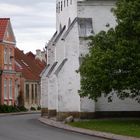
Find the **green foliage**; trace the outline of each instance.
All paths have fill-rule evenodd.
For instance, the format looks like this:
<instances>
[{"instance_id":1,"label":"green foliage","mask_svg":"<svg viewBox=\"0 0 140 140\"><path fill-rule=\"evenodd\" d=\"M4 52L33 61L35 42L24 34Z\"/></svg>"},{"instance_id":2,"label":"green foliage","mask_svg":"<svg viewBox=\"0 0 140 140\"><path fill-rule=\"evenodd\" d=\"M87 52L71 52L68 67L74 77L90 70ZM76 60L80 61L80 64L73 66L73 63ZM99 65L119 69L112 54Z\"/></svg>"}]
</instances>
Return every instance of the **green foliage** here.
<instances>
[{"instance_id":1,"label":"green foliage","mask_svg":"<svg viewBox=\"0 0 140 140\"><path fill-rule=\"evenodd\" d=\"M90 37L90 50L89 54L84 57L83 62L79 70L82 77L81 80L81 85L80 96L87 96L92 99L97 100L103 92L105 95L109 95L109 100L111 101L112 94L109 94L112 91L116 91L117 96L122 99L129 98L133 98L139 102L140 102L140 44L140 5L140 0L117 0L116 8L112 10L117 18L117 25L115 29L111 29L106 32L102 31L94 37Z\"/></svg>"},{"instance_id":2,"label":"green foliage","mask_svg":"<svg viewBox=\"0 0 140 140\"><path fill-rule=\"evenodd\" d=\"M27 109L23 106L19 106L18 108L21 112L25 112L29 110Z\"/></svg>"},{"instance_id":3,"label":"green foliage","mask_svg":"<svg viewBox=\"0 0 140 140\"><path fill-rule=\"evenodd\" d=\"M12 106L4 105L0 105L0 113L8 113L17 112L24 111L24 112L28 110L26 108L22 106L23 107Z\"/></svg>"},{"instance_id":4,"label":"green foliage","mask_svg":"<svg viewBox=\"0 0 140 140\"><path fill-rule=\"evenodd\" d=\"M30 110L32 111L36 111L36 108L35 107L31 107Z\"/></svg>"},{"instance_id":5,"label":"green foliage","mask_svg":"<svg viewBox=\"0 0 140 140\"><path fill-rule=\"evenodd\" d=\"M39 106L38 105L37 110L41 110L41 107Z\"/></svg>"},{"instance_id":6,"label":"green foliage","mask_svg":"<svg viewBox=\"0 0 140 140\"><path fill-rule=\"evenodd\" d=\"M18 112L18 109L13 106L1 105L0 106L0 113L7 113L14 112Z\"/></svg>"}]
</instances>

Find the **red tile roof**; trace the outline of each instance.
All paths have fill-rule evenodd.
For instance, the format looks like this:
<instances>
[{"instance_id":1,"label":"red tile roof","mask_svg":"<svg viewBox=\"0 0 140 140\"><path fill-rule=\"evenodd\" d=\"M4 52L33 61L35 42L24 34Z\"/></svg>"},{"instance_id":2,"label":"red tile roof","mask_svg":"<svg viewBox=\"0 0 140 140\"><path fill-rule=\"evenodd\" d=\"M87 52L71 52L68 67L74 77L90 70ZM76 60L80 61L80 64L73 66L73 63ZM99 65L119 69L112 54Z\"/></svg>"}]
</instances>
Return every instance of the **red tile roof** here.
<instances>
[{"instance_id":1,"label":"red tile roof","mask_svg":"<svg viewBox=\"0 0 140 140\"><path fill-rule=\"evenodd\" d=\"M37 81L41 78L39 76L42 71L45 67L46 66L42 61L42 64L40 60L39 64L37 59L36 61L36 59L25 54L20 50L17 48L15 48L15 59L17 64L16 65L16 70L17 72L21 72L23 77L27 80L36 81Z\"/></svg>"},{"instance_id":2,"label":"red tile roof","mask_svg":"<svg viewBox=\"0 0 140 140\"><path fill-rule=\"evenodd\" d=\"M2 41L4 37L5 32L9 21L11 19L9 18L0 18L0 41Z\"/></svg>"}]
</instances>

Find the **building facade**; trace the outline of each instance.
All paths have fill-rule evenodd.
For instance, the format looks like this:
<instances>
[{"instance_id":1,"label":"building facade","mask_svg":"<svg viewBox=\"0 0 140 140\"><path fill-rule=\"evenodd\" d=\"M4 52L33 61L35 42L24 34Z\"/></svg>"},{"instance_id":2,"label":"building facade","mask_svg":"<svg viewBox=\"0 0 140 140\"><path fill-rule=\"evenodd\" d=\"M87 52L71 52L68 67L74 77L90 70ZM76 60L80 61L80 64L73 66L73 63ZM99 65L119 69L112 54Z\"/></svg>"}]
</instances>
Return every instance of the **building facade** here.
<instances>
[{"instance_id":1,"label":"building facade","mask_svg":"<svg viewBox=\"0 0 140 140\"><path fill-rule=\"evenodd\" d=\"M16 81L17 89L16 91L22 96L19 96L23 99L17 101L21 103L17 103L20 105L24 105L27 109L30 109L32 107L36 108L40 106L40 98L41 94L40 87L40 74L45 67L46 63L37 59L35 59L35 55L31 52L30 52L26 54L22 51L17 48L15 48L15 61L16 71L17 79ZM18 86L19 84L19 88Z\"/></svg>"},{"instance_id":2,"label":"building facade","mask_svg":"<svg viewBox=\"0 0 140 140\"><path fill-rule=\"evenodd\" d=\"M14 52L14 49L16 45L16 41L14 35L10 21L10 19L8 18L0 18L0 104L13 105L14 105L16 96L15 93L15 82L16 78L15 69Z\"/></svg>"},{"instance_id":3,"label":"building facade","mask_svg":"<svg viewBox=\"0 0 140 140\"><path fill-rule=\"evenodd\" d=\"M111 10L115 5L115 0L63 0L56 0L56 32L49 42L46 46L47 50L47 66L44 70L41 75L41 95L42 115L57 116L58 120L62 120L68 116L72 115L79 118L91 118L100 115L100 114L105 115L109 113L112 114L118 114L123 111L125 114L129 112L140 112L140 105L134 101L129 99L123 100L118 99L114 93L114 99L112 103L108 103L107 98L102 96L97 103L87 98L80 98L78 91L80 88L80 74L76 72L78 70L82 60L82 57L88 53L88 42L84 38L98 33L102 30L107 31L110 27L115 27L116 23L115 18L111 12Z\"/></svg>"}]
</instances>

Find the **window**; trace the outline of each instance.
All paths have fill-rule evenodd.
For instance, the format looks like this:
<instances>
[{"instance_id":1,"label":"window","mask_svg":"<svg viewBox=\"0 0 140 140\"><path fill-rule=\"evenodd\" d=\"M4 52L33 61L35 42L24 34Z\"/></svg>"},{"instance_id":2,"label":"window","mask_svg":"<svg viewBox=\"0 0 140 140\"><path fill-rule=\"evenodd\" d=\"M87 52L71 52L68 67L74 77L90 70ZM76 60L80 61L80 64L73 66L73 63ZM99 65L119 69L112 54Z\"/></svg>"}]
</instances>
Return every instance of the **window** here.
<instances>
[{"instance_id":1,"label":"window","mask_svg":"<svg viewBox=\"0 0 140 140\"><path fill-rule=\"evenodd\" d=\"M72 0L70 0L70 4L72 5Z\"/></svg>"},{"instance_id":2,"label":"window","mask_svg":"<svg viewBox=\"0 0 140 140\"><path fill-rule=\"evenodd\" d=\"M66 5L66 1L64 0L64 8Z\"/></svg>"},{"instance_id":3,"label":"window","mask_svg":"<svg viewBox=\"0 0 140 140\"><path fill-rule=\"evenodd\" d=\"M84 18L82 19L80 19L79 22L79 31L80 37L87 37L91 35L93 35L93 28L92 23L92 19L88 18L90 19L86 18L88 19Z\"/></svg>"},{"instance_id":4,"label":"window","mask_svg":"<svg viewBox=\"0 0 140 140\"><path fill-rule=\"evenodd\" d=\"M59 28L61 29L59 29L61 33L62 27L61 23Z\"/></svg>"},{"instance_id":5,"label":"window","mask_svg":"<svg viewBox=\"0 0 140 140\"><path fill-rule=\"evenodd\" d=\"M79 61L80 67L83 62L84 57L83 59L83 57L79 57Z\"/></svg>"},{"instance_id":6,"label":"window","mask_svg":"<svg viewBox=\"0 0 140 140\"><path fill-rule=\"evenodd\" d=\"M61 0L61 12L63 9L63 4Z\"/></svg>"},{"instance_id":7,"label":"window","mask_svg":"<svg viewBox=\"0 0 140 140\"><path fill-rule=\"evenodd\" d=\"M8 64L7 54L8 50L7 48L4 48L4 64Z\"/></svg>"},{"instance_id":8,"label":"window","mask_svg":"<svg viewBox=\"0 0 140 140\"><path fill-rule=\"evenodd\" d=\"M69 0L67 0L67 7L69 4Z\"/></svg>"},{"instance_id":9,"label":"window","mask_svg":"<svg viewBox=\"0 0 140 140\"><path fill-rule=\"evenodd\" d=\"M56 13L58 13L58 4L56 4Z\"/></svg>"},{"instance_id":10,"label":"window","mask_svg":"<svg viewBox=\"0 0 140 140\"><path fill-rule=\"evenodd\" d=\"M60 13L60 1L58 4L58 13Z\"/></svg>"},{"instance_id":11,"label":"window","mask_svg":"<svg viewBox=\"0 0 140 140\"><path fill-rule=\"evenodd\" d=\"M31 85L32 89L32 104L34 101L34 84Z\"/></svg>"},{"instance_id":12,"label":"window","mask_svg":"<svg viewBox=\"0 0 140 140\"><path fill-rule=\"evenodd\" d=\"M17 100L19 92L19 88L18 85L19 87L18 81L17 79L15 82L15 100Z\"/></svg>"},{"instance_id":13,"label":"window","mask_svg":"<svg viewBox=\"0 0 140 140\"><path fill-rule=\"evenodd\" d=\"M12 53L12 49L10 47L9 52L9 66L10 64L9 68L11 71L12 67L12 63L13 59Z\"/></svg>"},{"instance_id":14,"label":"window","mask_svg":"<svg viewBox=\"0 0 140 140\"><path fill-rule=\"evenodd\" d=\"M29 84L26 84L26 102L30 103L29 102Z\"/></svg>"},{"instance_id":15,"label":"window","mask_svg":"<svg viewBox=\"0 0 140 140\"><path fill-rule=\"evenodd\" d=\"M8 93L7 86L7 79L5 79L4 82L4 99L8 99L8 96L7 91Z\"/></svg>"},{"instance_id":16,"label":"window","mask_svg":"<svg viewBox=\"0 0 140 140\"><path fill-rule=\"evenodd\" d=\"M35 84L35 101L36 105L38 102L37 89L37 84Z\"/></svg>"},{"instance_id":17,"label":"window","mask_svg":"<svg viewBox=\"0 0 140 140\"><path fill-rule=\"evenodd\" d=\"M12 79L10 79L9 82L9 98L12 99L13 98L12 93Z\"/></svg>"},{"instance_id":18,"label":"window","mask_svg":"<svg viewBox=\"0 0 140 140\"><path fill-rule=\"evenodd\" d=\"M71 24L71 19L69 17L68 26L68 28Z\"/></svg>"}]
</instances>

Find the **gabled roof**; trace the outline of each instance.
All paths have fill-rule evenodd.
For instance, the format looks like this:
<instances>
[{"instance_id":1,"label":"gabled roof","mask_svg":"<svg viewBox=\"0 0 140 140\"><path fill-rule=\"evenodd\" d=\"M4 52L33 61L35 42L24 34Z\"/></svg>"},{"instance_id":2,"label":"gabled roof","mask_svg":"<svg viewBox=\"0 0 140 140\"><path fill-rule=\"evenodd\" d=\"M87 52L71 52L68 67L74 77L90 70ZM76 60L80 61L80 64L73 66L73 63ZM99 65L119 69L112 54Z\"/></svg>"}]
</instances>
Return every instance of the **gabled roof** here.
<instances>
[{"instance_id":1,"label":"gabled roof","mask_svg":"<svg viewBox=\"0 0 140 140\"><path fill-rule=\"evenodd\" d=\"M8 43L6 42L14 44L16 43L16 41L13 31L10 20L10 18L0 18L0 41L3 42L1 41Z\"/></svg>"},{"instance_id":2,"label":"gabled roof","mask_svg":"<svg viewBox=\"0 0 140 140\"><path fill-rule=\"evenodd\" d=\"M45 67L47 65L43 64L45 63L38 60L36 60L36 59L25 54L20 50L17 48L15 48L15 53L16 67L16 71L21 72L23 77L27 80L32 81L38 81L40 78L40 74Z\"/></svg>"},{"instance_id":3,"label":"gabled roof","mask_svg":"<svg viewBox=\"0 0 140 140\"><path fill-rule=\"evenodd\" d=\"M5 33L9 22L10 20L10 18L0 18L0 40L1 42L4 38Z\"/></svg>"}]
</instances>

